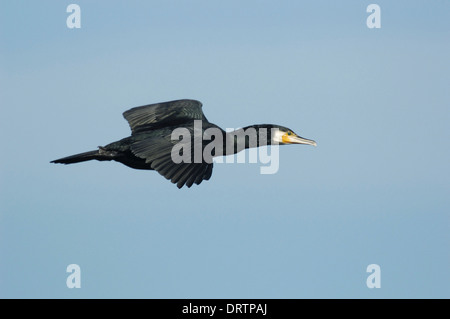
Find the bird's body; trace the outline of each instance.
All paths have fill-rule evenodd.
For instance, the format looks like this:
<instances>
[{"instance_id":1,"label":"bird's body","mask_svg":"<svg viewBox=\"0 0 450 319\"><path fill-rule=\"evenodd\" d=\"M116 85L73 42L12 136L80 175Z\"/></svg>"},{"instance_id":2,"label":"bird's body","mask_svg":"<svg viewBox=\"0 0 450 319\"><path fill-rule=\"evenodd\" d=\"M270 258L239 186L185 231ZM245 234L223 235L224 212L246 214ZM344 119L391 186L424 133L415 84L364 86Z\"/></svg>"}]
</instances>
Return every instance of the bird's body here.
<instances>
[{"instance_id":1,"label":"bird's body","mask_svg":"<svg viewBox=\"0 0 450 319\"><path fill-rule=\"evenodd\" d=\"M204 180L209 180L213 168L212 157L234 154L247 148L273 144L304 144L317 145L314 141L301 138L285 127L270 124L254 125L232 132L226 132L216 125L208 121L202 111L202 104L195 100L177 100L133 108L123 113L132 131L131 136L101 147L97 150L78 154L52 161L52 163L71 164L95 159L101 161L116 161L135 169L155 170L174 183L180 188L184 186L191 187L194 183L199 184ZM184 157L182 162L176 161L175 156ZM173 151L177 145L182 151ZM178 137L183 136L182 143ZM206 152L207 148L211 152Z\"/></svg>"}]
</instances>

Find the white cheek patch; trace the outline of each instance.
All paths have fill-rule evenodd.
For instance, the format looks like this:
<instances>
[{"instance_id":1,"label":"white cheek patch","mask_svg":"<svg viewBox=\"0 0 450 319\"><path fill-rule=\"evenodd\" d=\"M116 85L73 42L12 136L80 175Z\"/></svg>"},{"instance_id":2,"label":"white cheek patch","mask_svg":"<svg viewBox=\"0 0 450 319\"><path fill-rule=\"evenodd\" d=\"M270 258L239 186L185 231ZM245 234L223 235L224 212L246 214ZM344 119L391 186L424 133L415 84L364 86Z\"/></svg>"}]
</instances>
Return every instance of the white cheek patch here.
<instances>
[{"instance_id":1,"label":"white cheek patch","mask_svg":"<svg viewBox=\"0 0 450 319\"><path fill-rule=\"evenodd\" d=\"M283 143L282 137L284 134L285 133L279 130L280 129L276 129L272 131L272 142L278 144Z\"/></svg>"}]
</instances>

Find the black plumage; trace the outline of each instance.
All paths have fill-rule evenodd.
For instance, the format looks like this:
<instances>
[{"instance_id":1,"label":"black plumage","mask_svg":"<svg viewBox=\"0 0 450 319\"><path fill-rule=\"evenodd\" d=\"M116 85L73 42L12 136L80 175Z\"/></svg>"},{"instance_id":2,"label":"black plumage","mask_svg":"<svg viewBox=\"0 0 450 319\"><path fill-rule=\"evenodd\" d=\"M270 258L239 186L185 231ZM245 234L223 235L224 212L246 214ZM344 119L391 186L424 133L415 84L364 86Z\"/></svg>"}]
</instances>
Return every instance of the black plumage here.
<instances>
[{"instance_id":1,"label":"black plumage","mask_svg":"<svg viewBox=\"0 0 450 319\"><path fill-rule=\"evenodd\" d=\"M223 146L222 151L214 149L213 156L222 156L236 153L246 148L272 144L271 128L276 128L285 134L286 138L280 138L279 144L290 144L295 143L316 145L314 141L301 138L285 127L273 125L255 125L240 129L254 128L256 132L263 128L268 132L267 140L263 141L259 139L259 134L256 142L252 146L248 139L238 140L235 135L227 139L232 132L227 133L216 125L209 122L202 111L202 105L199 101L185 99L141 106L133 108L123 113L124 118L128 121L132 134L128 137L101 147L97 150L77 154L52 161L52 163L69 164L92 160L105 161L116 161L135 169L155 170L180 188L184 186L191 187L194 183L199 184L204 180L209 180L212 174L213 166L212 158L202 157L200 161L194 159L195 145L200 145L202 151L210 141L202 138L206 130L213 128L223 136L223 141L219 141ZM172 140L172 132L179 127L188 130L191 135L191 161L178 163L174 162L171 157L173 148L180 140ZM201 127L201 132L196 131L195 121L200 121ZM234 144L227 148L229 142ZM292 139L289 143L288 138Z\"/></svg>"}]
</instances>

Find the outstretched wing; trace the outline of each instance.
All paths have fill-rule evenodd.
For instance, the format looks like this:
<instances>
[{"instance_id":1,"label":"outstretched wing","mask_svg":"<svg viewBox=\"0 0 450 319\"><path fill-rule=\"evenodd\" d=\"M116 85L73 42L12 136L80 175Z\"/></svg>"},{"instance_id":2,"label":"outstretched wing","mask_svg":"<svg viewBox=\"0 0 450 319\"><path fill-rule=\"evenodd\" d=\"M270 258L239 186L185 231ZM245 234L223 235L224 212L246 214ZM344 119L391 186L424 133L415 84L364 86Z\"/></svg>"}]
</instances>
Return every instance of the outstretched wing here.
<instances>
[{"instance_id":1,"label":"outstretched wing","mask_svg":"<svg viewBox=\"0 0 450 319\"><path fill-rule=\"evenodd\" d=\"M183 141L171 140L171 134L170 130L163 130L166 132L158 137L150 137L138 140L131 145L131 151L138 157L145 159L146 163L150 164L151 168L155 170L180 188L184 186L191 187L194 183L199 184L204 180L209 180L212 174L213 165L212 160L208 163L203 160L201 163L195 163L192 159L190 163L175 163L172 158L172 150L177 143L181 143ZM189 144L191 154L194 155L194 148L193 144Z\"/></svg>"},{"instance_id":2,"label":"outstretched wing","mask_svg":"<svg viewBox=\"0 0 450 319\"><path fill-rule=\"evenodd\" d=\"M129 124L133 134L151 129L182 124L188 122L191 124L193 120L202 120L207 121L202 111L202 103L196 100L182 99L184 100L178 100L141 106L133 108L124 112L123 115Z\"/></svg>"}]
</instances>

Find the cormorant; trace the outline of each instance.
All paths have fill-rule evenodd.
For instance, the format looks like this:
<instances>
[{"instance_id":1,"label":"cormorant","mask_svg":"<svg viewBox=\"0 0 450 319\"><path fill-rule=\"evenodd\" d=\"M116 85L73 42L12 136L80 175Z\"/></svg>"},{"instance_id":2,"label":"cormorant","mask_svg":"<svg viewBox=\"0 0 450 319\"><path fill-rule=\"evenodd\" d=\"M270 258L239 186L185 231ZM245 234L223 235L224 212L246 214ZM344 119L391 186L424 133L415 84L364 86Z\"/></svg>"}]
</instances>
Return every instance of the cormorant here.
<instances>
[{"instance_id":1,"label":"cormorant","mask_svg":"<svg viewBox=\"0 0 450 319\"><path fill-rule=\"evenodd\" d=\"M191 187L194 183L199 184L204 180L210 180L213 168L212 157L234 154L246 148L275 144L307 144L316 146L316 142L300 137L291 130L282 126L269 124L253 125L231 132L226 132L216 125L208 121L202 111L202 103L195 100L184 99L160 103L151 104L133 108L124 112L123 116L128 122L132 132L131 136L109 144L105 146L99 146L98 150L77 154L52 161L51 163L70 164L92 160L105 161L113 160L135 169L155 170L180 188L184 186ZM213 141L217 142L216 147L211 150L209 157L205 155L191 160L174 162L173 154L184 155L185 149L172 153L176 144L180 143L193 142L189 146L192 151L189 156L189 148L186 154L192 159L196 152L195 145L201 145L200 152ZM192 134L191 139L184 138L180 140L174 139L171 133L180 128L179 132ZM253 141L250 133L252 129L255 133ZM224 138L221 142L219 138Z\"/></svg>"}]
</instances>

